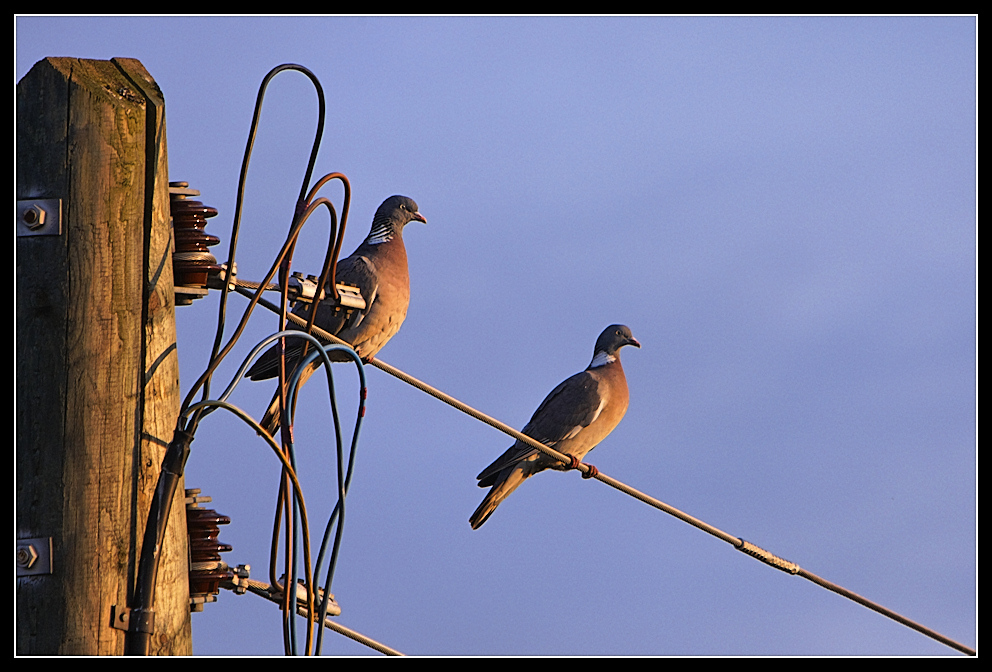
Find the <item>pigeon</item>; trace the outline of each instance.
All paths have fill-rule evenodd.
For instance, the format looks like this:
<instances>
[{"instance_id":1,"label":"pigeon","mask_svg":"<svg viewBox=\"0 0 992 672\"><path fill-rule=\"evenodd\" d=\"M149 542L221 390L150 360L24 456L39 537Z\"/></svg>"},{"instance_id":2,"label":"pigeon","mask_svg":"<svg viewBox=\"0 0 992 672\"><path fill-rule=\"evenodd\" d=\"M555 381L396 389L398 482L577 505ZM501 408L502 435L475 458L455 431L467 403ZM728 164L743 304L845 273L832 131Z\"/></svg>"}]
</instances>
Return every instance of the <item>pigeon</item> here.
<instances>
[{"instance_id":1,"label":"pigeon","mask_svg":"<svg viewBox=\"0 0 992 672\"><path fill-rule=\"evenodd\" d=\"M627 345L641 347L626 325L610 325L597 338L592 361L587 368L562 382L545 398L522 431L527 436L573 458L571 464L564 464L519 440L477 476L479 487L491 487L490 491L469 519L472 529L478 529L502 502L527 478L546 469L568 470L572 468L616 427L627 410L629 398L628 387L619 356L619 349ZM599 472L590 465L590 476Z\"/></svg>"},{"instance_id":2,"label":"pigeon","mask_svg":"<svg viewBox=\"0 0 992 672\"><path fill-rule=\"evenodd\" d=\"M402 236L405 225L412 221L426 222L416 203L409 197L394 195L385 200L376 211L369 234L351 256L337 262L336 283L358 287L366 307L346 318L328 301L319 303L315 324L350 344L364 361L370 360L400 329L408 310L410 291L407 255ZM278 346L273 346L262 355L245 375L253 381L277 377L279 364ZM273 436L280 425L278 394L270 405L260 424ZM293 371L302 349L302 340L292 339L286 343L287 374ZM321 366L321 360L317 360L301 373L299 387ZM305 319L308 315L308 305L300 302L293 309L293 313ZM342 353L330 352L331 361L349 361L350 357ZM326 294L332 294L327 287Z\"/></svg>"}]
</instances>

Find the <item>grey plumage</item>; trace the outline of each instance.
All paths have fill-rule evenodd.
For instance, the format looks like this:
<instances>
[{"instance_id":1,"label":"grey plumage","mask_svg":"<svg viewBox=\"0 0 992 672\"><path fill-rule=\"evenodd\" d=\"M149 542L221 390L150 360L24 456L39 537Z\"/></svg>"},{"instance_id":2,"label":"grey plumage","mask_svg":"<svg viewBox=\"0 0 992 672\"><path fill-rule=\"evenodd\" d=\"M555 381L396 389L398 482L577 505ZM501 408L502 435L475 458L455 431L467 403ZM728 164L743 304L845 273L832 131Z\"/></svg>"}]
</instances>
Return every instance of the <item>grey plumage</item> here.
<instances>
[{"instance_id":1,"label":"grey plumage","mask_svg":"<svg viewBox=\"0 0 992 672\"><path fill-rule=\"evenodd\" d=\"M315 324L352 345L360 357L366 361L375 355L398 331L407 313L410 292L407 256L402 236L405 225L412 221L426 222L415 202L409 197L394 195L384 201L376 211L369 234L351 256L337 262L336 283L357 286L366 304L366 309L356 312L347 320L327 301L318 306ZM262 380L278 376L278 348L274 346L262 355L245 375L253 380ZM277 396L270 405L260 424L273 435L280 422ZM301 350L301 340L287 340L287 375L293 371ZM301 373L300 386L321 366L318 360ZM308 305L299 302L293 309L293 313L304 318L308 318ZM330 352L332 360L347 361L347 356ZM291 323L287 327L300 328Z\"/></svg>"},{"instance_id":2,"label":"grey plumage","mask_svg":"<svg viewBox=\"0 0 992 672\"><path fill-rule=\"evenodd\" d=\"M545 398L521 432L560 452L580 460L615 428L627 410L629 396L627 384L619 356L619 349L626 345L640 346L627 326L612 325L604 330L597 340L592 361L586 369L562 382ZM502 501L529 477L546 469L566 470L568 466L523 443L518 441L477 476L479 487L491 487L490 491L470 518L471 528L476 529L484 523Z\"/></svg>"}]
</instances>

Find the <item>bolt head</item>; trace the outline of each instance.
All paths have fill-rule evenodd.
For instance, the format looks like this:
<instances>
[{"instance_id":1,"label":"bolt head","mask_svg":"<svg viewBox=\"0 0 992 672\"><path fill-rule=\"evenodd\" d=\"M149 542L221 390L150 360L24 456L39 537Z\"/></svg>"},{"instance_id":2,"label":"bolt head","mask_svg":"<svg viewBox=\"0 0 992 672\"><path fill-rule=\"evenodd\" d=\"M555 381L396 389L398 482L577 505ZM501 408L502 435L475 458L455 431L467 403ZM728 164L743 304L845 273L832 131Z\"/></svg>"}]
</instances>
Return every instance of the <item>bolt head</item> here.
<instances>
[{"instance_id":1,"label":"bolt head","mask_svg":"<svg viewBox=\"0 0 992 672\"><path fill-rule=\"evenodd\" d=\"M16 561L18 566L22 568L30 568L38 559L39 555L33 545L29 544L17 547Z\"/></svg>"},{"instance_id":2,"label":"bolt head","mask_svg":"<svg viewBox=\"0 0 992 672\"><path fill-rule=\"evenodd\" d=\"M32 231L42 227L45 222L46 214L45 210L36 204L34 204L22 211L22 217L24 222Z\"/></svg>"}]
</instances>

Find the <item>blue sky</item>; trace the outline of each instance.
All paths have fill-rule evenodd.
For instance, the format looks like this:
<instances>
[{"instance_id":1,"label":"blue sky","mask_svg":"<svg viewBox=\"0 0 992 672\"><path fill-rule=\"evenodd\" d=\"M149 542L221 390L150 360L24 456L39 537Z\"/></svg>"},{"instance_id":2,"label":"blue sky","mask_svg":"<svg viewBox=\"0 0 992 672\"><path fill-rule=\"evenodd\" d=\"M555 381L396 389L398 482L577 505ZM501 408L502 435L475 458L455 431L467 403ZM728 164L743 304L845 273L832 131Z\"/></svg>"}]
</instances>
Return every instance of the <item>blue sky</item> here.
<instances>
[{"instance_id":1,"label":"blue sky","mask_svg":"<svg viewBox=\"0 0 992 672\"><path fill-rule=\"evenodd\" d=\"M227 250L242 155L259 82L278 63L299 62L321 78L329 112L316 173L345 172L354 192L345 255L364 238L377 204L395 192L414 197L429 222L406 230L413 293L407 321L379 357L519 429L551 388L588 364L597 335L608 323L627 323L644 347L622 352L632 399L625 420L587 459L603 472L968 645L976 646L976 19L966 17L317 17L17 17L15 80L46 56L139 58L165 93L170 179L189 181L221 214L207 226ZM512 442L506 436L369 367L369 400L333 591L342 607L340 622L411 655L949 655L951 649L814 585L764 566L692 527L575 473L544 473L528 481L476 532L466 521L484 495L473 477ZM238 259L239 277L259 280L286 235L316 124L315 94L303 76L288 72L270 85L248 180ZM185 483L214 497L213 506L235 520L221 532L230 564L247 563L264 579L279 467L266 446L234 418L216 412L198 429ZM195 654L281 655L280 612L257 597L226 594L193 618ZM306 387L296 434L307 506L320 528L330 511L334 466L325 391L313 381ZM205 367L216 319L215 296L176 310L183 393ZM260 313L214 381L221 390L254 343L278 329L274 315ZM315 274L324 256L326 224L309 224L294 267ZM259 416L273 391L272 382L241 385L233 401ZM365 655L369 650L331 633L325 654ZM339 399L357 395L353 371L337 366ZM233 297L230 320L246 303Z\"/></svg>"}]
</instances>

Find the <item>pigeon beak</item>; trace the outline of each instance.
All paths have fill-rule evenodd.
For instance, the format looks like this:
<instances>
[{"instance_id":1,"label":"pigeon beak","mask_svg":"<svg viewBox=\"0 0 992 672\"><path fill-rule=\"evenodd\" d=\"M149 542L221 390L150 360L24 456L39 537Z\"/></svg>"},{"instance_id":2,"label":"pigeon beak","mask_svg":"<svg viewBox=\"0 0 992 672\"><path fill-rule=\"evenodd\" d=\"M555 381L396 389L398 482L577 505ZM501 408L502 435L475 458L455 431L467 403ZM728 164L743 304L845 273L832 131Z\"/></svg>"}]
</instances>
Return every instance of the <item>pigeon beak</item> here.
<instances>
[{"instance_id":1,"label":"pigeon beak","mask_svg":"<svg viewBox=\"0 0 992 672\"><path fill-rule=\"evenodd\" d=\"M421 215L419 211L412 213L412 219L423 223L426 224L427 222L423 215Z\"/></svg>"},{"instance_id":2,"label":"pigeon beak","mask_svg":"<svg viewBox=\"0 0 992 672\"><path fill-rule=\"evenodd\" d=\"M638 348L642 347L638 341L635 338L631 337L626 341L625 345L632 345Z\"/></svg>"}]
</instances>

